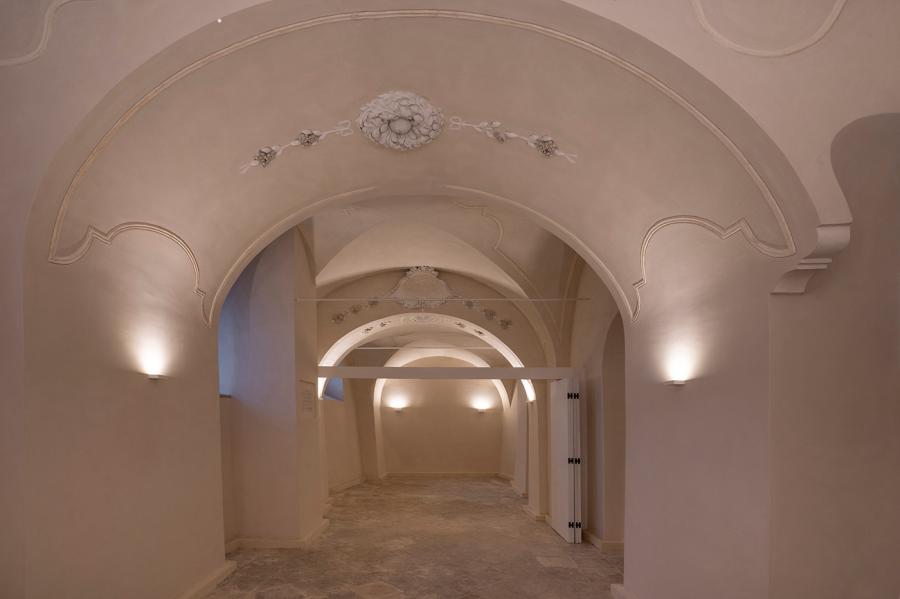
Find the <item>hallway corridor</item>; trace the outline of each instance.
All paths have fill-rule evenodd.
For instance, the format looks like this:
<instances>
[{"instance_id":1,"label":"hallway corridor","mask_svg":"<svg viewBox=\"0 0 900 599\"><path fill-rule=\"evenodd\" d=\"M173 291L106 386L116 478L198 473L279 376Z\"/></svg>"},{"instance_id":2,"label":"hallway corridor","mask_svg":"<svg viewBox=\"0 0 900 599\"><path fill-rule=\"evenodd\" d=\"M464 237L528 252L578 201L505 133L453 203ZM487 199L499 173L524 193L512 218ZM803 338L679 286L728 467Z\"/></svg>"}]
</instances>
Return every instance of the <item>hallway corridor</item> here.
<instances>
[{"instance_id":1,"label":"hallway corridor","mask_svg":"<svg viewBox=\"0 0 900 599\"><path fill-rule=\"evenodd\" d=\"M545 524L530 520L521 509L523 502L505 482L492 478L451 478L405 477L359 485L335 496L329 513L330 527L311 548L299 550L240 550L229 556L239 568L209 596L215 599L439 599L608 598L610 584L622 581L622 558L604 554L590 544L568 545Z\"/></svg>"}]
</instances>

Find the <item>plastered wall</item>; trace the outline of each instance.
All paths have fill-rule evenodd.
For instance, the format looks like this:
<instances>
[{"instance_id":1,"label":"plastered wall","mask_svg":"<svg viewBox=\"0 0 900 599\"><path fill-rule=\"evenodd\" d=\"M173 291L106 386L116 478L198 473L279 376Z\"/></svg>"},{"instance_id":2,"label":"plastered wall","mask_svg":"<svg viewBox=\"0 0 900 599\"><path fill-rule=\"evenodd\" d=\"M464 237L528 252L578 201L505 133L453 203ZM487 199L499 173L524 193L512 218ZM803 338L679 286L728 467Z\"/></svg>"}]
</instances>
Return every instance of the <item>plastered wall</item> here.
<instances>
[{"instance_id":1,"label":"plastered wall","mask_svg":"<svg viewBox=\"0 0 900 599\"><path fill-rule=\"evenodd\" d=\"M332 491L338 491L361 482L363 478L357 422L356 401L371 401L371 396L357 399L352 385L344 385L344 400L322 400L321 406L325 424L326 453L328 470L328 488Z\"/></svg>"},{"instance_id":2,"label":"plastered wall","mask_svg":"<svg viewBox=\"0 0 900 599\"><path fill-rule=\"evenodd\" d=\"M770 304L773 442L773 554L772 599L811 597L823 599L894 599L900 595L900 399L900 179L900 114L866 118L847 127L835 140L832 155L835 170L855 216L851 245L837 258L826 276L814 278L804 296L772 297Z\"/></svg>"},{"instance_id":3,"label":"plastered wall","mask_svg":"<svg viewBox=\"0 0 900 599\"><path fill-rule=\"evenodd\" d=\"M381 410L385 461L388 474L431 473L466 473L495 474L500 471L502 420L500 398L495 387L488 380L389 380L385 385ZM460 366L466 363L447 358L427 358L413 362L411 366ZM472 403L478 397L490 402L491 407L482 414L473 409ZM398 396L406 399L410 405L399 412L390 407L393 399Z\"/></svg>"}]
</instances>

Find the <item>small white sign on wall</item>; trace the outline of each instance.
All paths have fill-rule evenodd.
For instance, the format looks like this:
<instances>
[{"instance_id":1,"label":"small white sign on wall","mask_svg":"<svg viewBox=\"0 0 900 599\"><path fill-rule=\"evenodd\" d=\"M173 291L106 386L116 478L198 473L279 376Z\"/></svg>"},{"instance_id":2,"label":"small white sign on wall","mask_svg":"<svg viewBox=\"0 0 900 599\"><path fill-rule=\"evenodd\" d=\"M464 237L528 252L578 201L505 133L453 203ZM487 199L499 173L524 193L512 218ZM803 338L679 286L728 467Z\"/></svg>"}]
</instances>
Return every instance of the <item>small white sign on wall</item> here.
<instances>
[{"instance_id":1,"label":"small white sign on wall","mask_svg":"<svg viewBox=\"0 0 900 599\"><path fill-rule=\"evenodd\" d=\"M317 415L316 384L301 380L298 384L299 412L302 417L310 419L316 419Z\"/></svg>"}]
</instances>

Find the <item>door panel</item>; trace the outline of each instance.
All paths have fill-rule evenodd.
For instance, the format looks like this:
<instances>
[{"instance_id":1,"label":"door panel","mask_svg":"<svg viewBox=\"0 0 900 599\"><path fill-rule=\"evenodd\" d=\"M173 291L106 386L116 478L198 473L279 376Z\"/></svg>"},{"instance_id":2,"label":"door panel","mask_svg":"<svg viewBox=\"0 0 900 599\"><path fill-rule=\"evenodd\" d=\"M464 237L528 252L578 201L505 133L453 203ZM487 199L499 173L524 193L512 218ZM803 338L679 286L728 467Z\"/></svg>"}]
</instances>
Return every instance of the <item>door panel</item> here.
<instances>
[{"instance_id":1,"label":"door panel","mask_svg":"<svg viewBox=\"0 0 900 599\"><path fill-rule=\"evenodd\" d=\"M549 405L549 452L550 520L551 527L569 543L581 543L581 477L580 466L581 456L580 439L581 435L580 410L576 379L564 379L550 382Z\"/></svg>"}]
</instances>

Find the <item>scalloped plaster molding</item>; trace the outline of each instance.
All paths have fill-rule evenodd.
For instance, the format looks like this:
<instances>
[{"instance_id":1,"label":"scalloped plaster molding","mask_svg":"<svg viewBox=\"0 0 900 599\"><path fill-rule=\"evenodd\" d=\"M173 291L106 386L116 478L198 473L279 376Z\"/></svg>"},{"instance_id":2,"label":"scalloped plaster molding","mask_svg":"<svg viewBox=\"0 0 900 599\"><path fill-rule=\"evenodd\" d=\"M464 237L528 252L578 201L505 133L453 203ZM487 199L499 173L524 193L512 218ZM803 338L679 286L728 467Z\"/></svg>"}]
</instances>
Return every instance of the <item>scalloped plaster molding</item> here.
<instances>
[{"instance_id":1,"label":"scalloped plaster molding","mask_svg":"<svg viewBox=\"0 0 900 599\"><path fill-rule=\"evenodd\" d=\"M676 91L649 73L611 52L581 39L534 23L479 13L436 9L395 10L345 13L306 20L272 29L231 44L182 68L152 88L125 112L100 139L79 167L69 184L61 202L52 231L49 250L50 262L56 256L63 223L74 193L82 179L99 154L107 146L118 131L139 111L157 96L183 78L211 63L239 50L278 36L323 25L343 22L397 18L445 18L486 23L533 32L579 48L606 60L642 80L668 97L684 109L720 141L748 174L772 212L785 239L787 249L793 253L797 249L783 212L774 195L759 173L737 146L711 119Z\"/></svg>"},{"instance_id":2,"label":"scalloped plaster molding","mask_svg":"<svg viewBox=\"0 0 900 599\"><path fill-rule=\"evenodd\" d=\"M724 227L709 219L692 215L681 215L664 218L658 221L649 228L643 239L640 254L640 266L641 278L632 285L635 292L635 303L632 315L632 321L636 321L641 308L640 289L645 286L647 281L646 266L646 254L652 237L665 227L678 224L689 224L709 230L723 240L740 233L748 244L761 254L774 258L783 258L793 256L796 252L768 244L760 240L746 220L742 218L729 226Z\"/></svg>"},{"instance_id":3,"label":"scalloped plaster molding","mask_svg":"<svg viewBox=\"0 0 900 599\"><path fill-rule=\"evenodd\" d=\"M643 239L640 254L640 279L632 284L636 299L631 301L611 271L599 257L592 251L573 233L545 215L502 196L476 189L453 185L446 185L447 189L487 197L501 203L515 206L531 215L535 220L553 232L574 249L601 277L604 282L619 299L621 303L627 310L632 322L637 322L640 310L640 289L647 284L646 265L646 253L652 239L659 231L668 226L678 224L689 224L709 230L723 240L739 233L752 248L768 257L781 258L793 256L797 251L793 248L784 248L765 243L754 232L747 221L743 218L726 227L706 218L692 215L682 215L669 217L659 220L649 228Z\"/></svg>"},{"instance_id":4,"label":"scalloped plaster molding","mask_svg":"<svg viewBox=\"0 0 900 599\"><path fill-rule=\"evenodd\" d=\"M95 0L54 0L46 9L43 16L43 22L41 36L36 47L25 54L7 58L0 58L0 67L6 67L18 65L30 62L38 58L45 52L52 33L52 24L56 14L60 8L67 4L77 2L90 2Z\"/></svg>"},{"instance_id":5,"label":"scalloped plaster molding","mask_svg":"<svg viewBox=\"0 0 900 599\"><path fill-rule=\"evenodd\" d=\"M52 256L48 259L51 263L61 265L69 265L75 263L85 256L95 240L109 246L117 236L128 231L143 231L159 235L178 245L190 260L194 273L193 291L200 299L200 310L203 321L209 326L211 325L211 311L207 311L205 305L205 298L207 294L200 286L200 267L195 254L186 241L172 231L161 226L145 222L128 222L117 225L105 233L90 224L87 229L87 233L73 251L65 255Z\"/></svg>"},{"instance_id":6,"label":"scalloped plaster molding","mask_svg":"<svg viewBox=\"0 0 900 599\"><path fill-rule=\"evenodd\" d=\"M779 58L800 52L814 45L823 39L831 30L846 5L847 0L837 0L823 23L811 36L784 48L769 50L744 46L730 39L716 29L709 20L704 9L702 0L691 0L695 14L702 28L718 43L722 46L743 54L763 58Z\"/></svg>"}]
</instances>

